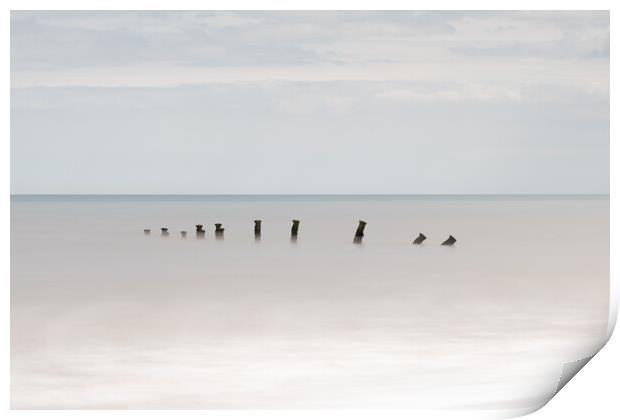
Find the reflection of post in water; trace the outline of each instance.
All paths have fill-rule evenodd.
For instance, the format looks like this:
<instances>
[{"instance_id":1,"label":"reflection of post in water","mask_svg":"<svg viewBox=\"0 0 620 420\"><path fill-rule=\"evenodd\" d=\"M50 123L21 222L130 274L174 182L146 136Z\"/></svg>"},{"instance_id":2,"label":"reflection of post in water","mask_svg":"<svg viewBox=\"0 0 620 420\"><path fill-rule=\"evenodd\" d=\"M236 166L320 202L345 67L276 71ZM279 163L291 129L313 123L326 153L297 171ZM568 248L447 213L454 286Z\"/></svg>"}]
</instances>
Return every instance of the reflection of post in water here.
<instances>
[{"instance_id":1,"label":"reflection of post in water","mask_svg":"<svg viewBox=\"0 0 620 420\"><path fill-rule=\"evenodd\" d=\"M205 230L203 229L203 225L199 224L194 226L196 226L196 237L199 239L204 239L205 237Z\"/></svg>"},{"instance_id":2,"label":"reflection of post in water","mask_svg":"<svg viewBox=\"0 0 620 420\"><path fill-rule=\"evenodd\" d=\"M441 245L444 246L453 246L456 241L456 239L451 235L450 234L449 238L444 241Z\"/></svg>"},{"instance_id":3,"label":"reflection of post in water","mask_svg":"<svg viewBox=\"0 0 620 420\"><path fill-rule=\"evenodd\" d=\"M223 237L224 232L224 228L220 227L223 225L220 223L216 223L215 226L216 227L215 231L215 235L217 239L222 239Z\"/></svg>"},{"instance_id":4,"label":"reflection of post in water","mask_svg":"<svg viewBox=\"0 0 620 420\"><path fill-rule=\"evenodd\" d=\"M356 230L353 242L357 244L361 244L364 234L364 230L367 223L364 221L360 220L358 226L357 230Z\"/></svg>"},{"instance_id":5,"label":"reflection of post in water","mask_svg":"<svg viewBox=\"0 0 620 420\"><path fill-rule=\"evenodd\" d=\"M180 234L181 234L181 238L185 239L187 236L187 232L185 231L181 231Z\"/></svg>"},{"instance_id":6,"label":"reflection of post in water","mask_svg":"<svg viewBox=\"0 0 620 420\"><path fill-rule=\"evenodd\" d=\"M422 244L424 240L428 239L427 238L423 233L419 233L419 235L413 242L413 244L419 245L417 244Z\"/></svg>"},{"instance_id":7,"label":"reflection of post in water","mask_svg":"<svg viewBox=\"0 0 620 420\"><path fill-rule=\"evenodd\" d=\"M261 235L261 220L254 220L254 231L255 239L258 240L260 239Z\"/></svg>"},{"instance_id":8,"label":"reflection of post in water","mask_svg":"<svg viewBox=\"0 0 620 420\"><path fill-rule=\"evenodd\" d=\"M291 231L291 242L296 242L297 238L300 221L295 219L293 219L293 223Z\"/></svg>"},{"instance_id":9,"label":"reflection of post in water","mask_svg":"<svg viewBox=\"0 0 620 420\"><path fill-rule=\"evenodd\" d=\"M145 236L149 236L150 234L150 229L144 229L144 234Z\"/></svg>"},{"instance_id":10,"label":"reflection of post in water","mask_svg":"<svg viewBox=\"0 0 620 420\"><path fill-rule=\"evenodd\" d=\"M161 236L164 237L168 237L169 235L168 228L164 227L162 227L161 230Z\"/></svg>"}]
</instances>

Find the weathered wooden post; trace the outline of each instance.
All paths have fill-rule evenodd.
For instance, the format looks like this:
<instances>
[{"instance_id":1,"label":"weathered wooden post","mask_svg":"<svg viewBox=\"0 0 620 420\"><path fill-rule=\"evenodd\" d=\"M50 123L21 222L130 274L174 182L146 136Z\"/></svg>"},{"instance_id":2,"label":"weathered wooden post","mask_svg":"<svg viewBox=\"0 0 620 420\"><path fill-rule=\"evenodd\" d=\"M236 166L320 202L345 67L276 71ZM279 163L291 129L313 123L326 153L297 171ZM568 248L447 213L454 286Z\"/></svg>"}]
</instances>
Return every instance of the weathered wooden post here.
<instances>
[{"instance_id":1,"label":"weathered wooden post","mask_svg":"<svg viewBox=\"0 0 620 420\"><path fill-rule=\"evenodd\" d=\"M197 224L196 227L196 237L199 239L204 239L205 237L205 231L202 224Z\"/></svg>"},{"instance_id":2,"label":"weathered wooden post","mask_svg":"<svg viewBox=\"0 0 620 420\"><path fill-rule=\"evenodd\" d=\"M444 246L452 246L457 240L451 235L450 234L449 238L444 241L441 245Z\"/></svg>"},{"instance_id":3,"label":"weathered wooden post","mask_svg":"<svg viewBox=\"0 0 620 420\"><path fill-rule=\"evenodd\" d=\"M364 235L364 230L367 223L364 221L360 220L356 231L355 234L353 242L358 244L361 243Z\"/></svg>"},{"instance_id":4,"label":"weathered wooden post","mask_svg":"<svg viewBox=\"0 0 620 420\"><path fill-rule=\"evenodd\" d=\"M417 244L422 244L427 238L423 233L419 233L419 235L413 242L413 244L419 245Z\"/></svg>"},{"instance_id":5,"label":"weathered wooden post","mask_svg":"<svg viewBox=\"0 0 620 420\"><path fill-rule=\"evenodd\" d=\"M216 238L220 239L223 238L224 228L220 227L223 225L220 223L216 223L215 225L216 229L215 230L215 234Z\"/></svg>"},{"instance_id":6,"label":"weathered wooden post","mask_svg":"<svg viewBox=\"0 0 620 420\"><path fill-rule=\"evenodd\" d=\"M161 230L161 236L164 237L168 237L169 235L168 228L164 227L162 227Z\"/></svg>"},{"instance_id":7,"label":"weathered wooden post","mask_svg":"<svg viewBox=\"0 0 620 420\"><path fill-rule=\"evenodd\" d=\"M255 239L260 239L261 233L261 220L254 220L254 229Z\"/></svg>"},{"instance_id":8,"label":"weathered wooden post","mask_svg":"<svg viewBox=\"0 0 620 420\"><path fill-rule=\"evenodd\" d=\"M293 223L291 231L291 241L296 241L297 239L298 232L300 221L295 219L292 220Z\"/></svg>"},{"instance_id":9,"label":"weathered wooden post","mask_svg":"<svg viewBox=\"0 0 620 420\"><path fill-rule=\"evenodd\" d=\"M181 238L185 239L187 236L187 232L185 231L181 231L180 234L181 234Z\"/></svg>"},{"instance_id":10,"label":"weathered wooden post","mask_svg":"<svg viewBox=\"0 0 620 420\"><path fill-rule=\"evenodd\" d=\"M144 229L144 234L145 236L149 236L150 234L150 229Z\"/></svg>"}]
</instances>

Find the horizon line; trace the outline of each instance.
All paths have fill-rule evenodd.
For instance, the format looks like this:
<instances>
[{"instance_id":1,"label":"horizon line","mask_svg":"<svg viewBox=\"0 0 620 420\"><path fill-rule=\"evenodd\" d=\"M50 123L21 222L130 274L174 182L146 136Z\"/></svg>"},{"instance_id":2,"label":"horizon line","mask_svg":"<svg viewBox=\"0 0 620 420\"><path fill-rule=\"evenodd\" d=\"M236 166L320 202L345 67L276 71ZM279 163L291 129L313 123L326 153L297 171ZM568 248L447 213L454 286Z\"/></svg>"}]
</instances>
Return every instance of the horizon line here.
<instances>
[{"instance_id":1,"label":"horizon line","mask_svg":"<svg viewBox=\"0 0 620 420\"><path fill-rule=\"evenodd\" d=\"M609 196L609 193L11 193L10 197L17 196Z\"/></svg>"}]
</instances>

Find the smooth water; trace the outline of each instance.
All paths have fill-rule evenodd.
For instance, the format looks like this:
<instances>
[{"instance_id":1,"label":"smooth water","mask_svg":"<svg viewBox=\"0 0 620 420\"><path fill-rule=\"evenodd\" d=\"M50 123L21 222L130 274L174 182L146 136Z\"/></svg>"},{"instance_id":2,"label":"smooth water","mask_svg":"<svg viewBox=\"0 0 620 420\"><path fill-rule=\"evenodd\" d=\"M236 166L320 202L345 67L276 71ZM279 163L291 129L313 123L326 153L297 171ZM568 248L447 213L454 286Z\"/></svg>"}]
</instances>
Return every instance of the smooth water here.
<instances>
[{"instance_id":1,"label":"smooth water","mask_svg":"<svg viewBox=\"0 0 620 420\"><path fill-rule=\"evenodd\" d=\"M592 354L605 340L609 304L609 197L381 197L261 196L41 197L13 196L11 206L11 408L237 408L415 408L529 410L542 404L554 393L563 364ZM368 222L362 245L351 243L359 218ZM301 220L297 242L289 241L292 218ZM253 219L263 219L261 241L254 240ZM213 231L216 221L224 224L224 238L216 241ZM205 224L206 239L195 239L194 224ZM453 248L438 245L451 234L459 240ZM420 231L429 237L421 247L411 244ZM170 238L160 237L161 226L170 228ZM180 239L179 230L188 230L188 239ZM152 228L151 236L143 236L143 228Z\"/></svg>"}]
</instances>

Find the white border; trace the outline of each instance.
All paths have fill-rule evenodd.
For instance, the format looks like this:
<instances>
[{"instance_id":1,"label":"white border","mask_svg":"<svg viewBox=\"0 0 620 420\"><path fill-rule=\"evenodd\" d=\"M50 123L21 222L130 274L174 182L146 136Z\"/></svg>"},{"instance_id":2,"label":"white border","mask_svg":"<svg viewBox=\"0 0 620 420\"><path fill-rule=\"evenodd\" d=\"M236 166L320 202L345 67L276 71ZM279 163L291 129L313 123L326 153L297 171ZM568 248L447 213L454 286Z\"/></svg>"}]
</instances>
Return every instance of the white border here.
<instances>
[{"instance_id":1,"label":"white border","mask_svg":"<svg viewBox=\"0 0 620 420\"><path fill-rule=\"evenodd\" d=\"M3 86L4 97L3 108L4 122L2 135L4 153L0 154L2 180L3 204L1 208L3 229L1 270L4 289L3 297L2 324L2 379L0 389L5 397L5 409L10 416L24 418L42 417L56 419L87 416L98 418L123 418L173 416L196 416L226 419L250 418L254 419L295 418L337 418L374 419L378 416L386 416L394 419L415 417L420 418L488 418L488 412L450 412L444 413L420 411L162 411L157 412L143 411L91 411L87 413L78 411L9 411L10 370L9 359L10 294L9 289L10 240L6 232L10 232L10 139L10 15L9 10L65 9L100 10L110 9L183 10L201 9L210 10L232 10L237 9L260 10L354 10L373 9L396 10L403 9L426 10L611 10L611 68L617 68L616 62L618 41L615 28L618 22L611 0L570 1L532 0L510 1L469 1L357 0L231 0L227 1L207 0L151 0L116 0L83 2L75 0L45 1L9 1L4 17L2 50L4 62L2 70L5 82ZM586 416L597 419L616 419L620 414L620 407L617 401L618 377L620 370L620 340L614 336L605 348L546 406L527 417L546 419L556 418L569 419L580 419ZM618 226L613 216L610 221L611 285L610 323L609 334L613 331L618 313L618 268L614 258L618 249ZM611 141L610 150L610 199L611 214L618 214L616 179L618 173L614 168L618 162L616 148ZM610 74L611 80L611 102L610 137L615 139L616 123L613 117L616 101L613 70Z\"/></svg>"}]
</instances>

